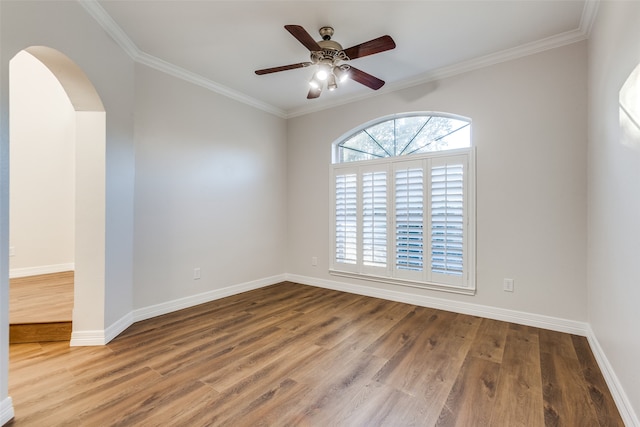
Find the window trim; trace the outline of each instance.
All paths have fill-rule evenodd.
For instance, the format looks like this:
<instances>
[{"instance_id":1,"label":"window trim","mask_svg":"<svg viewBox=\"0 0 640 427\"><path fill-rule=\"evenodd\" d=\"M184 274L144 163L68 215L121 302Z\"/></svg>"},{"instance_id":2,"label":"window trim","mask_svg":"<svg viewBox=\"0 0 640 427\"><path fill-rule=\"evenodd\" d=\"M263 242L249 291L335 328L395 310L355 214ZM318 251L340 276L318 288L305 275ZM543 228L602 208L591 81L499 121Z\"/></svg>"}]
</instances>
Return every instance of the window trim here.
<instances>
[{"instance_id":1,"label":"window trim","mask_svg":"<svg viewBox=\"0 0 640 427\"><path fill-rule=\"evenodd\" d=\"M339 148L340 144L354 136L363 130L388 121L410 117L427 116L444 117L457 120L467 121L471 125L472 121L470 118L460 115L455 114L431 111L412 111L414 112L397 113L377 118L369 121L339 136L332 144L331 159L331 164L341 164L340 160ZM402 157L411 158L414 154L403 156L395 156L398 157ZM379 160L378 158L374 160L364 160L358 162L365 162ZM455 150L443 150L443 152L450 152ZM473 147L473 140L471 140L471 147ZM392 157L385 157L385 159L394 158ZM434 154L440 151L433 151ZM354 162L345 162L349 164Z\"/></svg>"},{"instance_id":2,"label":"window trim","mask_svg":"<svg viewBox=\"0 0 640 427\"><path fill-rule=\"evenodd\" d=\"M469 295L476 295L476 195L475 148L472 143L470 147L393 157L340 163L338 151L340 143L367 128L383 122L404 117L428 115L466 120L471 124L471 120L465 117L456 115L430 112L414 112L387 116L370 121L344 134L332 144L332 163L329 168L330 210L330 219L329 274L336 276L417 288ZM362 178L364 173L384 170L387 174L387 198L388 202L387 217L387 267L363 268L362 254L358 253L358 260L354 265L336 262L336 240L336 176L341 173L356 173L358 217L357 250L362 252L362 196ZM463 245L465 270L462 284L448 284L435 281L431 269L431 228L430 209L431 179L432 168L445 159L463 157L465 165L464 190L464 215L466 220ZM424 224L428 226L423 233L423 272L419 280L415 277L397 277L403 274L395 274L395 217L395 203L392 199L395 193L395 171L398 166L421 163L425 174L424 181Z\"/></svg>"},{"instance_id":3,"label":"window trim","mask_svg":"<svg viewBox=\"0 0 640 427\"><path fill-rule=\"evenodd\" d=\"M336 243L335 230L335 195L330 196L330 223L329 273L334 276L367 280L376 282L469 295L474 295L476 291L476 204L475 177L475 147L461 149L450 150L410 156L405 158L395 157L357 162L350 162L330 165L329 182L329 188L335 194L335 180L336 172L343 170L358 170L357 177L359 183L361 174L360 170L382 170L393 171L393 163L400 163L410 161L420 161L453 157L467 156L465 184L466 195L465 200L466 220L465 244L466 254L465 263L467 264L465 286L440 283L430 280L423 281L397 277L392 277L391 271L395 266L387 264L387 276L376 274L367 269L358 270L358 263L351 265L347 268L343 265L337 265L334 252ZM390 251L393 242L391 238L386 244ZM427 264L427 252L430 257L430 251L425 251L425 267ZM428 236L426 232L423 237L426 245ZM393 221L388 217L388 225ZM391 197L389 192L386 197ZM391 211L387 215L391 217ZM428 199L424 199L426 204Z\"/></svg>"}]
</instances>

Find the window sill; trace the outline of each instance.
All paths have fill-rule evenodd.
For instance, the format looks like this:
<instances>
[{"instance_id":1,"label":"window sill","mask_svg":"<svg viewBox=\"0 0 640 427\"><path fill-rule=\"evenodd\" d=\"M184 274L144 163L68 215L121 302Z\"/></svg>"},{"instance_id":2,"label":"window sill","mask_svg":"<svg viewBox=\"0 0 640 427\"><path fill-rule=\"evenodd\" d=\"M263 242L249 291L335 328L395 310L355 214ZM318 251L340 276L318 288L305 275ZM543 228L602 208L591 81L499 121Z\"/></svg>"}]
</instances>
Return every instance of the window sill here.
<instances>
[{"instance_id":1,"label":"window sill","mask_svg":"<svg viewBox=\"0 0 640 427\"><path fill-rule=\"evenodd\" d=\"M475 295L476 288L463 287L426 282L421 282L403 279L380 276L369 274L358 273L329 269L331 275L343 277L377 282L423 289L433 290L466 295Z\"/></svg>"}]
</instances>

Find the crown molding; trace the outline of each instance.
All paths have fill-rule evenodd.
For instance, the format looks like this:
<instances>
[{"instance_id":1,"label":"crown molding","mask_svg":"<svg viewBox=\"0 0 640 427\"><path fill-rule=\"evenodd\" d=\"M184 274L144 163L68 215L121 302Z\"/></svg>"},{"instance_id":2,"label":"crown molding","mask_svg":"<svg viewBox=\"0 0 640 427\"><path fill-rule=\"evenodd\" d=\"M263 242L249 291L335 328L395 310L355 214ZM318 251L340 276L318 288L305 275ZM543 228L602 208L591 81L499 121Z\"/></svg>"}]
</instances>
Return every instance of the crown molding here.
<instances>
[{"instance_id":1,"label":"crown molding","mask_svg":"<svg viewBox=\"0 0 640 427\"><path fill-rule=\"evenodd\" d=\"M143 53L140 50L133 42L124 31L102 7L97 0L77 0L80 4L90 16L94 18L98 23L114 40L135 62L139 56Z\"/></svg>"},{"instance_id":2,"label":"crown molding","mask_svg":"<svg viewBox=\"0 0 640 427\"><path fill-rule=\"evenodd\" d=\"M285 111L262 101L256 99L245 94L218 83L212 80L151 55L143 52L134 60L139 63L199 86L224 96L256 108L283 118L287 116Z\"/></svg>"},{"instance_id":3,"label":"crown molding","mask_svg":"<svg viewBox=\"0 0 640 427\"><path fill-rule=\"evenodd\" d=\"M464 73L581 41L588 38L596 18L600 0L586 0L582 12L580 24L577 29L505 50L434 70L409 80L394 84L388 84L376 92L351 96L323 105L311 105L288 110L284 110L218 83L212 80L144 52L139 49L122 29L100 5L97 0L77 0L82 6L134 61L191 83L285 119L293 118L343 105L454 76Z\"/></svg>"},{"instance_id":4,"label":"crown molding","mask_svg":"<svg viewBox=\"0 0 640 427\"><path fill-rule=\"evenodd\" d=\"M579 29L585 36L587 38L589 38L597 15L600 3L600 0L586 0L584 6L580 24Z\"/></svg>"},{"instance_id":5,"label":"crown molding","mask_svg":"<svg viewBox=\"0 0 640 427\"><path fill-rule=\"evenodd\" d=\"M306 107L289 110L286 118L291 118L308 114L365 99L443 79L504 62L520 58L585 40L587 36L581 28L543 39L491 54L458 63L451 66L440 68L421 75L416 78L393 84L388 84L374 93L363 94L345 98L330 105Z\"/></svg>"},{"instance_id":6,"label":"crown molding","mask_svg":"<svg viewBox=\"0 0 640 427\"><path fill-rule=\"evenodd\" d=\"M585 0L579 27L573 30L543 39L498 52L434 70L412 79L399 83L386 85L378 91L352 96L330 104L310 106L293 109L287 112L286 119L300 116L347 104L423 84L443 79L503 62L505 62L588 39L597 15L599 5L601 0Z\"/></svg>"},{"instance_id":7,"label":"crown molding","mask_svg":"<svg viewBox=\"0 0 640 427\"><path fill-rule=\"evenodd\" d=\"M283 118L287 116L286 111L220 84L212 80L156 57L140 50L124 31L102 7L97 0L77 0L80 4L133 60L138 63L149 67L202 87L219 94Z\"/></svg>"}]
</instances>

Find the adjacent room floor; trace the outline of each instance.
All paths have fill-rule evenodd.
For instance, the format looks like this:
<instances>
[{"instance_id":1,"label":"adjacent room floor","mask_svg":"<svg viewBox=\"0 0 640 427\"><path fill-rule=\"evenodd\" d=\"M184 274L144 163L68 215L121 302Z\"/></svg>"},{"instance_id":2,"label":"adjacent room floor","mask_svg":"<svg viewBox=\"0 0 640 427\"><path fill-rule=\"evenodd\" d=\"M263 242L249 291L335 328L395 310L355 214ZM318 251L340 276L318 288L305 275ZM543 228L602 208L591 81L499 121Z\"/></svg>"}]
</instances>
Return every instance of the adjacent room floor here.
<instances>
[{"instance_id":1,"label":"adjacent room floor","mask_svg":"<svg viewBox=\"0 0 640 427\"><path fill-rule=\"evenodd\" d=\"M10 343L16 343L50 341L64 341L68 343L71 337L74 290L74 271L65 272L10 279L10 300L9 304L10 330Z\"/></svg>"}]
</instances>

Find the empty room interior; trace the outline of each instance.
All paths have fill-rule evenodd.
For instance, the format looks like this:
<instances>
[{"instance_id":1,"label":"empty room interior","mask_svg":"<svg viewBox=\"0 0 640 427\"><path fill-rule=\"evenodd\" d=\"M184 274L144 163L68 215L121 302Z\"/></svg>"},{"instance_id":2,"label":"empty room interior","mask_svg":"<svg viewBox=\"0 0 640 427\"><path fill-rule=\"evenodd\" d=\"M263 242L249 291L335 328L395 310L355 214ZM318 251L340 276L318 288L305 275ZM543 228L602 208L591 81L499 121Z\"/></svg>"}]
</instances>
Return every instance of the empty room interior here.
<instances>
[{"instance_id":1,"label":"empty room interior","mask_svg":"<svg viewBox=\"0 0 640 427\"><path fill-rule=\"evenodd\" d=\"M640 109L640 2L616 0L342 1L0 0L0 426L69 425L556 426L640 426Z\"/></svg>"}]
</instances>

